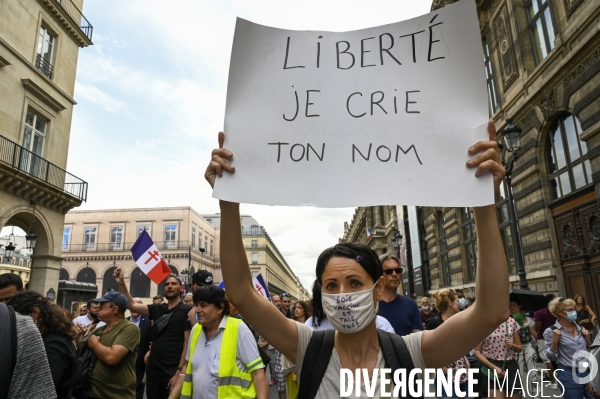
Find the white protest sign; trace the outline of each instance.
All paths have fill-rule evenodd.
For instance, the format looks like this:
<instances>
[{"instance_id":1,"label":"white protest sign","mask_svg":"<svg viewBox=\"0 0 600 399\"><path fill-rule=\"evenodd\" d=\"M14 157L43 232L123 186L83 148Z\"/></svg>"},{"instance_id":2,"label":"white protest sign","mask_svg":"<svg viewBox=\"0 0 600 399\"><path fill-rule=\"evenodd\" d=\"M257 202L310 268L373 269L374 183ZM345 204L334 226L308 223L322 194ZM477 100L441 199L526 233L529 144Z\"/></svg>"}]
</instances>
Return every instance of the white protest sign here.
<instances>
[{"instance_id":1,"label":"white protest sign","mask_svg":"<svg viewBox=\"0 0 600 399\"><path fill-rule=\"evenodd\" d=\"M241 19L237 20L231 58L225 121L225 147L233 152L236 171L217 180L213 196L227 201L273 205L307 205L333 207L396 204L436 206L480 206L494 203L491 173L475 179L475 170L466 168L469 147L478 141L489 139L486 129L488 113L482 44L474 0L463 0L432 13L407 21L350 32L294 31L266 27Z\"/></svg>"}]
</instances>

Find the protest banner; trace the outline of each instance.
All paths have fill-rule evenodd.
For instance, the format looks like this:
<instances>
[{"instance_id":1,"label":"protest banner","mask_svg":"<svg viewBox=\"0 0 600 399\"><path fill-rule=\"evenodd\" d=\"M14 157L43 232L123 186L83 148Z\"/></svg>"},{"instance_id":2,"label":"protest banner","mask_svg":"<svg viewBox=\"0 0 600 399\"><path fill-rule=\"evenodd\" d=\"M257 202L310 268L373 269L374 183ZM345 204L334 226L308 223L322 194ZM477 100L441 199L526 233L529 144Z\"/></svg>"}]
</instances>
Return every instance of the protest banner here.
<instances>
[{"instance_id":1,"label":"protest banner","mask_svg":"<svg viewBox=\"0 0 600 399\"><path fill-rule=\"evenodd\" d=\"M262 26L242 19L237 20L231 58L224 129L226 137L225 146L234 153L235 172L217 180L212 196L228 201L274 205L307 205L331 207L395 204L431 206L480 206L494 203L493 186L491 173L475 179L475 170L466 168L469 147L478 141L488 140L486 125L489 118L482 46L474 0L463 0L432 13L403 22L342 33L319 31L293 31Z\"/></svg>"}]
</instances>

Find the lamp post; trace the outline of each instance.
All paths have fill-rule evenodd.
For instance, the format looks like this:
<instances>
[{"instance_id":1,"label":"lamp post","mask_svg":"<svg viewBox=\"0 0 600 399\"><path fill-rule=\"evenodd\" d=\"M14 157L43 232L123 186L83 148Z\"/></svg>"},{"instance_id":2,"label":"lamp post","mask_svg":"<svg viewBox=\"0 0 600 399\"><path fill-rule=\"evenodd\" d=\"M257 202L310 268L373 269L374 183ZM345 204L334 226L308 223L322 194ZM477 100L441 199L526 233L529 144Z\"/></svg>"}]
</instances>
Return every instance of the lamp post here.
<instances>
[{"instance_id":1,"label":"lamp post","mask_svg":"<svg viewBox=\"0 0 600 399\"><path fill-rule=\"evenodd\" d=\"M521 242L517 218L516 208L513 197L512 186L512 173L514 168L514 164L518 158L521 147L521 137L522 129L512 123L512 119L506 119L507 125L502 132L506 148L512 155L508 163L504 165L506 169L506 177L508 204L511 215L511 219L510 223L512 232L514 238L515 254L515 258L517 267L517 271L520 281L520 288L529 291L521 246Z\"/></svg>"}]
</instances>

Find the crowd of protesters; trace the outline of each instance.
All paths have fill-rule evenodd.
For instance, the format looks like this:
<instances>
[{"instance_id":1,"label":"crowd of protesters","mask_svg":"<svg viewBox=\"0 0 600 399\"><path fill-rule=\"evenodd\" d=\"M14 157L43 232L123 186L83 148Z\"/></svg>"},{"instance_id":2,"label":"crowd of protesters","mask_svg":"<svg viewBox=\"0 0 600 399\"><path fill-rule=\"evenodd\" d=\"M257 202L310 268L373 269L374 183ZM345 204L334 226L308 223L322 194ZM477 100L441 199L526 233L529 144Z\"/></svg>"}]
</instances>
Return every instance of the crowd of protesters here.
<instances>
[{"instance_id":1,"label":"crowd of protesters","mask_svg":"<svg viewBox=\"0 0 600 399\"><path fill-rule=\"evenodd\" d=\"M5 316L15 324L14 361L0 365L0 385L5 387L1 397L94 398L211 398L248 397L269 398L269 385L275 385L280 399L296 397L299 387L296 365L256 332L234 305L227 300L224 291L213 284L212 275L205 270L194 274L188 288L179 276L172 275L166 278L164 296L155 297L152 304L146 305L141 298L131 298L121 272L118 267L114 274L120 288L79 306L77 317L37 292L26 291L19 276L9 273L0 275L0 335L11 323L2 325ZM574 356L577 351L587 351L591 345L590 332L598 323L596 315L583 296L577 295L574 299L550 297L548 307L529 313L523 311L519 298L511 297L508 305L511 315L469 353L442 368L444 373L477 367L482 378L475 388L480 397L512 398L540 395L537 386L562 390L566 399L594 398L589 384L580 384L572 375L583 375ZM399 293L401 266L396 256L387 254L379 257L383 267L384 289L375 319L377 328L404 336L424 330L435 330L451 318L469 307L463 291L443 288L430 297L421 297L419 303ZM336 320L330 320L324 310L312 301L293 301L287 292L271 297L272 305L287 318L317 330L336 330ZM467 390L467 373L460 373L457 385L463 391ZM87 351L91 360L86 379L82 377ZM459 397L453 388L442 392L441 397ZM313 298L321 295L320 284L313 284ZM0 356L7 356L11 352L1 347ZM507 374L507 385L499 384Z\"/></svg>"}]
</instances>

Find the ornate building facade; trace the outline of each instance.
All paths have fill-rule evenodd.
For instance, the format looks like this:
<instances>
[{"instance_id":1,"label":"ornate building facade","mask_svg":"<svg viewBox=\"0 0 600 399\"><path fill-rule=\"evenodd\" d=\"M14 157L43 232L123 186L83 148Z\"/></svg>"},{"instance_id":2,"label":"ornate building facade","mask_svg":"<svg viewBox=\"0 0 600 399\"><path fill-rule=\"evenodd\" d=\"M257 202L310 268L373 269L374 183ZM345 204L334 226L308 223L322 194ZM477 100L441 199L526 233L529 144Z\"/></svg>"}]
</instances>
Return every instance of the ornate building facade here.
<instances>
[{"instance_id":1,"label":"ornate building facade","mask_svg":"<svg viewBox=\"0 0 600 399\"><path fill-rule=\"evenodd\" d=\"M169 265L174 274L182 276L184 280L189 280L192 274L201 269L211 271L216 284L222 280L219 255L219 231L191 207L170 207L71 211L66 215L61 245L63 257L60 279L96 284L100 295L111 289L118 290L113 274L115 267L122 267L131 295L143 298L149 302L154 295L164 295L163 284L156 285L137 267L132 257L130 250L140 234L146 230Z\"/></svg>"},{"instance_id":2,"label":"ornate building facade","mask_svg":"<svg viewBox=\"0 0 600 399\"><path fill-rule=\"evenodd\" d=\"M36 243L31 272L30 289L46 294L51 290L57 291L61 257L61 242L65 213L81 204L87 197L87 182L66 171L72 118L75 104L74 91L79 49L92 45L92 26L82 13L83 0L0 0L0 227L16 226L30 235L35 235Z\"/></svg>"},{"instance_id":3,"label":"ornate building facade","mask_svg":"<svg viewBox=\"0 0 600 399\"><path fill-rule=\"evenodd\" d=\"M518 288L515 235L511 228L511 206L516 213L523 259L529 287L544 293L556 293L572 297L577 294L583 294L595 310L600 308L600 213L598 197L600 193L600 34L600 3L577 0L552 1L548 0L477 0L483 55L486 70L490 116L499 132L498 141L502 144L502 130L510 117L522 130L521 149L512 174L513 202L508 201L506 183L496 198L497 215L508 260L512 287ZM427 265L426 292L431 293L443 287L462 288L467 296L473 298L477 257L477 241L472 213L469 209L418 207L418 227L423 265ZM432 5L432 11L454 2L450 0L435 0ZM509 163L511 154L503 149L503 161ZM351 223L347 231L358 228Z\"/></svg>"}]
</instances>

